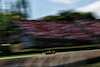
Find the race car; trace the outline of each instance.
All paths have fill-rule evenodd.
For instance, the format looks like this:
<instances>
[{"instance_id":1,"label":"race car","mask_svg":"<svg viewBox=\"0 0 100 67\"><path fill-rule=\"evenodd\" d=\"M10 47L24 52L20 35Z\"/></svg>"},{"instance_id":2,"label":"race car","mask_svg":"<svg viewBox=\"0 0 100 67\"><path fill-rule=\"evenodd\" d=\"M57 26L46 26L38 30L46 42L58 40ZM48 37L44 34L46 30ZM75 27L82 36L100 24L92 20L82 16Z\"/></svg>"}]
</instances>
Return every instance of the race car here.
<instances>
[{"instance_id":1,"label":"race car","mask_svg":"<svg viewBox=\"0 0 100 67\"><path fill-rule=\"evenodd\" d=\"M55 51L45 51L47 52L42 52L43 55L51 54L55 54Z\"/></svg>"}]
</instances>

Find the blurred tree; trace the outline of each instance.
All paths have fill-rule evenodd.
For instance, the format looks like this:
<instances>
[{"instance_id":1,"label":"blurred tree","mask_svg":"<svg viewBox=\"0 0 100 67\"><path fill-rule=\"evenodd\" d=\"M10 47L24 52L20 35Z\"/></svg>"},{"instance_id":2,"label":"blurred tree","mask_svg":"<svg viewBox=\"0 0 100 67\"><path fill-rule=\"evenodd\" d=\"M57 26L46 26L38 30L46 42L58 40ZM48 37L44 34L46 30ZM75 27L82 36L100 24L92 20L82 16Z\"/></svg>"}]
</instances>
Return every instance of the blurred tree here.
<instances>
[{"instance_id":1,"label":"blurred tree","mask_svg":"<svg viewBox=\"0 0 100 67\"><path fill-rule=\"evenodd\" d=\"M24 17L27 18L28 16L27 11L28 5L28 1L26 0L22 0L22 4L24 11Z\"/></svg>"},{"instance_id":2,"label":"blurred tree","mask_svg":"<svg viewBox=\"0 0 100 67\"><path fill-rule=\"evenodd\" d=\"M58 16L47 16L42 20L49 21L73 21L77 19L87 19L92 20L96 18L91 14L93 13L89 12L83 12L85 13L80 12L70 11L72 10L68 11L63 11L58 14Z\"/></svg>"},{"instance_id":3,"label":"blurred tree","mask_svg":"<svg viewBox=\"0 0 100 67\"><path fill-rule=\"evenodd\" d=\"M92 14L91 12L84 12L86 13L81 13L81 18L83 19L87 19L94 20L95 18Z\"/></svg>"},{"instance_id":4,"label":"blurred tree","mask_svg":"<svg viewBox=\"0 0 100 67\"><path fill-rule=\"evenodd\" d=\"M19 14L12 12L8 12L4 13L0 12L0 38L4 38L12 34L16 34L17 33L19 29L13 22L15 19L20 19L22 17L20 16L19 16L12 18L12 16L15 16Z\"/></svg>"},{"instance_id":5,"label":"blurred tree","mask_svg":"<svg viewBox=\"0 0 100 67\"><path fill-rule=\"evenodd\" d=\"M11 7L11 12L15 12L21 14L23 14L23 18L28 18L28 10L27 10L29 7L28 3L30 3L26 0L16 0L14 4L13 2L10 3Z\"/></svg>"}]
</instances>

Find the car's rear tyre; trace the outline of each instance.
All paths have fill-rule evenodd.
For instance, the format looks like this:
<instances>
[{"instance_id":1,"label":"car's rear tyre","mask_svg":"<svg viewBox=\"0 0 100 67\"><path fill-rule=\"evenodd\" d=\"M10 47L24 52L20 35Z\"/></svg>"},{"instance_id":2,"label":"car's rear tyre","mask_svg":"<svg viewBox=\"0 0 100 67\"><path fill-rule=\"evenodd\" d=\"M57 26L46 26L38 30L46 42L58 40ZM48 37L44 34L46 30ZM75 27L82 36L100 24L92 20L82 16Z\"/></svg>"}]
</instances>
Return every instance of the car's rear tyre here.
<instances>
[{"instance_id":1,"label":"car's rear tyre","mask_svg":"<svg viewBox=\"0 0 100 67\"><path fill-rule=\"evenodd\" d=\"M42 55L47 55L44 53L42 53Z\"/></svg>"}]
</instances>

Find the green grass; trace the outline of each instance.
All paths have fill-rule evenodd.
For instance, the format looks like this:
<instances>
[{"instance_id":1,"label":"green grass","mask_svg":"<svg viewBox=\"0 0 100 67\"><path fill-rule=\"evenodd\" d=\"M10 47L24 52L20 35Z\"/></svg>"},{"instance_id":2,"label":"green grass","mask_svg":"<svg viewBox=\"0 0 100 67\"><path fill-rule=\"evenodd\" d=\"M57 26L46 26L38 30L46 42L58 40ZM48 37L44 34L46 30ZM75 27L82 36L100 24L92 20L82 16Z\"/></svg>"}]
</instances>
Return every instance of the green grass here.
<instances>
[{"instance_id":1,"label":"green grass","mask_svg":"<svg viewBox=\"0 0 100 67\"><path fill-rule=\"evenodd\" d=\"M1 58L6 58L13 57L22 56L33 55L38 55L42 53L35 53L33 54L28 54L18 55L6 56L0 57Z\"/></svg>"},{"instance_id":2,"label":"green grass","mask_svg":"<svg viewBox=\"0 0 100 67\"><path fill-rule=\"evenodd\" d=\"M98 45L88 45L76 46L64 47L55 47L51 48L39 49L30 49L22 50L22 52L31 51L38 51L49 50L62 49L72 49L77 48L81 48L94 47L100 47L100 44L96 44Z\"/></svg>"},{"instance_id":3,"label":"green grass","mask_svg":"<svg viewBox=\"0 0 100 67\"><path fill-rule=\"evenodd\" d=\"M31 53L33 54L28 54L18 55L6 56L0 57L1 58L5 58L14 57L23 56L34 55L39 55L43 53ZM69 52L71 51L67 51L65 52ZM59 53L61 52L57 52L55 53Z\"/></svg>"},{"instance_id":4,"label":"green grass","mask_svg":"<svg viewBox=\"0 0 100 67\"><path fill-rule=\"evenodd\" d=\"M86 66L80 66L83 67L100 67L100 62L97 63L91 64L90 64Z\"/></svg>"},{"instance_id":5,"label":"green grass","mask_svg":"<svg viewBox=\"0 0 100 67\"><path fill-rule=\"evenodd\" d=\"M28 54L18 55L6 56L0 57L1 58L6 58L13 57L24 56L35 55L39 55L43 53L31 53L33 54ZM71 51L64 51L67 52L73 52ZM59 53L61 52L57 52L55 53Z\"/></svg>"},{"instance_id":6,"label":"green grass","mask_svg":"<svg viewBox=\"0 0 100 67\"><path fill-rule=\"evenodd\" d=\"M100 62L96 63L92 65L100 65Z\"/></svg>"}]
</instances>

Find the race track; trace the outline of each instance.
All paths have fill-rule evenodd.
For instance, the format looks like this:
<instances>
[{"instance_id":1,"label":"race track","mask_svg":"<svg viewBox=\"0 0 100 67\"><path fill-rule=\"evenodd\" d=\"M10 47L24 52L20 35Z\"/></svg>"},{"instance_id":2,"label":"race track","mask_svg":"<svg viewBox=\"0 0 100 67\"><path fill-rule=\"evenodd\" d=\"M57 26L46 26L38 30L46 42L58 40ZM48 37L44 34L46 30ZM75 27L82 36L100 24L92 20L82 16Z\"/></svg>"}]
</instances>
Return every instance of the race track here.
<instances>
[{"instance_id":1,"label":"race track","mask_svg":"<svg viewBox=\"0 0 100 67\"><path fill-rule=\"evenodd\" d=\"M0 67L47 67L59 65L69 63L78 61L87 59L91 58L98 57L100 56L100 50L91 50L87 51L83 51L69 52L58 53L54 55L44 55L46 56L40 55L28 56L21 58L23 57L15 57L18 59L10 58L6 58L5 60L1 59L0 62Z\"/></svg>"}]
</instances>

